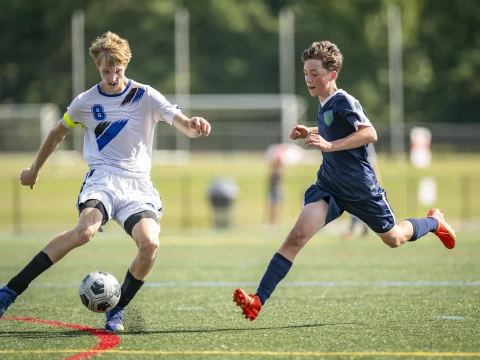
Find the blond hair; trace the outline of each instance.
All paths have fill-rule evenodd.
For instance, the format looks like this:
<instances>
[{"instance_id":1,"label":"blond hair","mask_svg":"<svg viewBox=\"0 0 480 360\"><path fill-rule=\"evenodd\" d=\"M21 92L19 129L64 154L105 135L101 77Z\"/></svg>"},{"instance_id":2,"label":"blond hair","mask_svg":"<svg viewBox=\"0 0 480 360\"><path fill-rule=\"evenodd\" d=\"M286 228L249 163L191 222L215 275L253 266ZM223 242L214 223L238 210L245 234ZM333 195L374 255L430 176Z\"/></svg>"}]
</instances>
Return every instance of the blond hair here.
<instances>
[{"instance_id":1,"label":"blond hair","mask_svg":"<svg viewBox=\"0 0 480 360\"><path fill-rule=\"evenodd\" d=\"M309 48L304 50L302 54L302 61L305 62L310 59L314 59L322 61L323 66L326 70L339 72L342 66L343 62L343 56L340 51L336 44L334 44L328 41L324 41L320 42L314 42Z\"/></svg>"},{"instance_id":2,"label":"blond hair","mask_svg":"<svg viewBox=\"0 0 480 360\"><path fill-rule=\"evenodd\" d=\"M89 49L89 53L95 61L96 65L100 65L103 59L105 59L107 65L111 68L117 64L126 65L128 64L132 55L128 42L128 41L122 38L116 34L108 31L94 41Z\"/></svg>"}]
</instances>

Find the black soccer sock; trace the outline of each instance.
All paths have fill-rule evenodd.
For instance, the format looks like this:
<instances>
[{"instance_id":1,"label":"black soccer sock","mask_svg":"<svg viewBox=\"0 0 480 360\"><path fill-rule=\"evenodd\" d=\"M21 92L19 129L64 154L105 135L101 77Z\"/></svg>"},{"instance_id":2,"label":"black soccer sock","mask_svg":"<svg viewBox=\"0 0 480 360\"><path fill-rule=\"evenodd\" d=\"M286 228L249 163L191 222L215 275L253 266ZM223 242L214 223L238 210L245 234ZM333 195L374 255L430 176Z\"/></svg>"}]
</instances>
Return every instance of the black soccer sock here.
<instances>
[{"instance_id":1,"label":"black soccer sock","mask_svg":"<svg viewBox=\"0 0 480 360\"><path fill-rule=\"evenodd\" d=\"M116 305L122 308L125 308L144 284L144 281L135 279L128 269L124 282L123 282L122 286L121 291L121 296L118 304Z\"/></svg>"},{"instance_id":2,"label":"black soccer sock","mask_svg":"<svg viewBox=\"0 0 480 360\"><path fill-rule=\"evenodd\" d=\"M11 279L7 285L9 289L13 290L18 295L22 294L26 290L30 283L42 273L52 266L54 264L45 252L40 251L21 272Z\"/></svg>"},{"instance_id":3,"label":"black soccer sock","mask_svg":"<svg viewBox=\"0 0 480 360\"><path fill-rule=\"evenodd\" d=\"M275 289L278 284L287 274L292 266L292 262L280 254L276 252L271 260L255 294L259 297L262 304L263 305L270 296Z\"/></svg>"}]
</instances>

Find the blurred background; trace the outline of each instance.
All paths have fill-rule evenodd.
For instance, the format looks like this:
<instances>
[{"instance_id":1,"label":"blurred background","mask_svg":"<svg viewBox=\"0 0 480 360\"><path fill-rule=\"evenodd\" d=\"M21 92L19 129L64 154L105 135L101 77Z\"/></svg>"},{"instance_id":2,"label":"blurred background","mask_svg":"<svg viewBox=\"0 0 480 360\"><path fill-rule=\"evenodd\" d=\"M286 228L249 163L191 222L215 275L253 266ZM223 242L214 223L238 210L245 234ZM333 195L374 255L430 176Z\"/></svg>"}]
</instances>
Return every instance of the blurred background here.
<instances>
[{"instance_id":1,"label":"blurred background","mask_svg":"<svg viewBox=\"0 0 480 360\"><path fill-rule=\"evenodd\" d=\"M0 24L0 229L4 234L66 229L77 222L76 199L87 167L81 158L83 130L74 129L49 160L34 191L21 186L18 179L22 169L30 166L42 141L75 97L101 80L87 49L91 42L106 31L111 31L128 40L133 54L126 76L157 89L172 102L181 105L187 115L205 117L212 125L212 134L207 138L190 140L171 127L160 123L156 130L152 176L164 202L163 230L172 233L178 231L190 233L203 229L226 230L285 231L293 225L302 205L304 191L314 182L321 159L320 150L305 150L301 141L292 146L287 137L295 123L315 126L318 99L309 96L304 83L301 53L315 41L328 40L337 44L344 55L344 63L337 84L360 101L378 132L378 141L375 145L382 182L397 219L425 216L430 207L439 207L458 230L477 229L480 218L480 171L478 107L480 100L480 1L412 0L134 0L2 0ZM325 230L341 236L349 221L345 216ZM216 185L226 183L223 203L213 199Z\"/></svg>"}]
</instances>

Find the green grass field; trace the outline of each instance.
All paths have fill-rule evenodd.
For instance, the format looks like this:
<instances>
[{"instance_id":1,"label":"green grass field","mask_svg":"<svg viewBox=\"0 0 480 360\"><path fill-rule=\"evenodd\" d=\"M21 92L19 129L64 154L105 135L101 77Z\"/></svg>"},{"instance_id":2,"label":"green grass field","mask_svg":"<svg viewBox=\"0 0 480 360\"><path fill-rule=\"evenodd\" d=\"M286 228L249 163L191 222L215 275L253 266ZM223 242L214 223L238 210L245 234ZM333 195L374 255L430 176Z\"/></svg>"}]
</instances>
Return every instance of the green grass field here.
<instances>
[{"instance_id":1,"label":"green grass field","mask_svg":"<svg viewBox=\"0 0 480 360\"><path fill-rule=\"evenodd\" d=\"M301 252L289 274L269 300L256 321L250 322L243 318L230 297L238 285L253 293L264 271L298 215L305 189L314 181L318 165L302 165L286 168L285 197L280 226L276 229L264 227L267 169L260 156L253 154L240 157L214 157L204 154L195 156L189 165L156 165L151 175L164 200L164 212L159 258L147 284L127 309L125 319L126 331L120 335L120 345L101 353L87 352L101 341L90 332L104 327L104 315L91 313L82 306L78 294L78 285L85 275L94 270L111 271L121 282L136 251L133 241L112 222L89 244L76 250L36 280L0 320L0 359L79 359L89 357L105 359L155 359L160 357L180 359L300 359L304 358L353 359L428 359L480 357L480 313L478 300L480 296L480 249L476 224L480 223L480 188L476 185L480 179L479 156L434 155L434 163L430 169L415 170L407 163L393 163L384 157L380 158L383 182L397 218L425 216L429 208L417 202L418 180L430 175L437 181L438 199L432 206L439 207L458 231L458 244L454 250L446 250L435 236L430 235L417 242L391 250L373 235L348 241L341 239L347 217L325 227ZM58 232L74 226L77 220L75 203L86 169L85 164L60 165L51 159L41 174L41 180L33 191L17 184L20 171L31 164L33 156L8 155L0 157L0 275L0 284L6 283ZM232 176L240 186L240 196L235 205L234 225L230 230L216 231L211 229L211 216L205 192L210 180L219 175ZM52 322L59 322L70 327L52 326ZM81 331L81 325L91 330Z\"/></svg>"},{"instance_id":2,"label":"green grass field","mask_svg":"<svg viewBox=\"0 0 480 360\"><path fill-rule=\"evenodd\" d=\"M389 248L373 235L348 241L319 232L299 255L290 273L266 304L257 321L251 322L243 318L231 299L232 292L238 285L253 293L271 257L285 236L284 231L222 232L200 231L190 234L166 230L161 237L162 242L157 263L146 285L130 305L125 315L126 331L120 335L121 343L116 347L101 354L87 353L102 359L155 359L160 357L180 359L289 359L312 358L345 359L369 358L382 359L428 359L480 357L480 311L478 304L480 293L480 248L476 233L459 233L457 248L447 251L434 235L429 235L420 241L394 249ZM81 303L78 294L78 284L87 273L94 270L109 271L122 281L127 267L135 253L135 246L128 236L112 229L96 236L90 244L76 250L37 279L6 313L7 318L32 318L102 329L105 316L89 312ZM0 320L0 359L64 359L94 347L98 342L96 337L87 332L35 323ZM43 246L52 234L46 233L34 233L18 238L0 235L0 283L5 282L23 267Z\"/></svg>"}]
</instances>

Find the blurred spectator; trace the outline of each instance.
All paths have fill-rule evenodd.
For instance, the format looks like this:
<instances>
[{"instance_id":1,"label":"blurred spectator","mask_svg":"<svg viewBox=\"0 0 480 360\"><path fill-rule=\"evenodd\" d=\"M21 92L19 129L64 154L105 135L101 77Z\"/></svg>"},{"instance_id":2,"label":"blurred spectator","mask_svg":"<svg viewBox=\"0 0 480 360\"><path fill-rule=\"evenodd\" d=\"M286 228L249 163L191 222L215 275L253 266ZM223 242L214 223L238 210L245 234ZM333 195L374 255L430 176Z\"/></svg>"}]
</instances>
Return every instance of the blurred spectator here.
<instances>
[{"instance_id":1,"label":"blurred spectator","mask_svg":"<svg viewBox=\"0 0 480 360\"><path fill-rule=\"evenodd\" d=\"M274 225L278 223L280 211L281 203L283 199L281 189L284 167L290 165L295 165L301 162L305 154L305 150L298 145L286 143L281 143L279 144L272 144L265 149L264 157L270 167L267 182L268 187L267 192L267 217L266 222L270 225Z\"/></svg>"},{"instance_id":2,"label":"blurred spectator","mask_svg":"<svg viewBox=\"0 0 480 360\"><path fill-rule=\"evenodd\" d=\"M239 190L237 185L233 179L226 177L218 177L211 182L208 188L208 196L212 208L213 222L213 226L216 228L229 228L232 223L232 210L234 201L238 196Z\"/></svg>"},{"instance_id":3,"label":"blurred spectator","mask_svg":"<svg viewBox=\"0 0 480 360\"><path fill-rule=\"evenodd\" d=\"M281 185L283 177L283 164L282 159L278 158L270 164L270 169L268 179L268 200L268 222L270 225L274 225L278 223L282 199Z\"/></svg>"}]
</instances>

